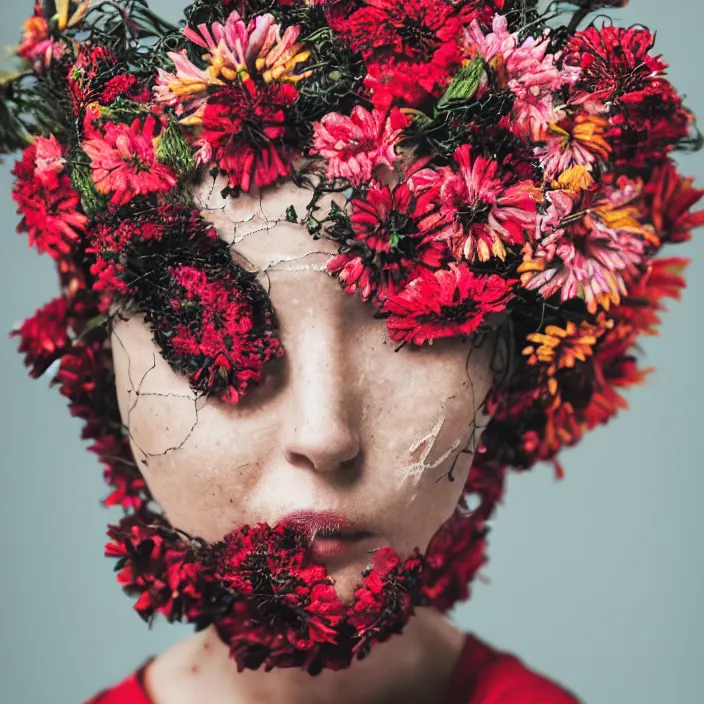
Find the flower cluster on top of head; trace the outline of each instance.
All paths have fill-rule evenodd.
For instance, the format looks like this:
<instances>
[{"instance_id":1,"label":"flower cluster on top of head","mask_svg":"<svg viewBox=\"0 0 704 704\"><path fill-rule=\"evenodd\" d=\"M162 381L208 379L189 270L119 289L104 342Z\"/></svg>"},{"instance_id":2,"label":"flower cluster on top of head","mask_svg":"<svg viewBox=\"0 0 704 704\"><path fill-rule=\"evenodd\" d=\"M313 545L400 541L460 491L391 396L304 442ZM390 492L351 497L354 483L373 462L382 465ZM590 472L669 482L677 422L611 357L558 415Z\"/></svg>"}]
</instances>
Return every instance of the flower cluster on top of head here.
<instances>
[{"instance_id":1,"label":"flower cluster on top of head","mask_svg":"<svg viewBox=\"0 0 704 704\"><path fill-rule=\"evenodd\" d=\"M235 197L290 179L312 191L305 214L289 208L287 217L339 245L327 268L344 290L368 302L387 322L390 337L401 345L431 344L436 339L485 333L503 321L516 354L510 375L497 381L485 405L491 416L465 489L482 497L473 545L483 545L481 524L500 496L506 467L525 468L552 459L626 404L620 392L645 376L632 351L640 334L655 334L665 298L679 298L685 259L658 256L663 245L686 241L704 217L693 209L703 193L676 170L674 150L698 146L693 116L665 75L667 65L653 50L654 34L642 26L622 28L605 21L578 29L591 10L625 5L624 0L581 0L563 26L547 25L534 0L198 0L186 10L184 28L173 27L142 7L65 1L37 5L17 51L25 67L2 85L0 152L26 147L14 170L21 234L57 262L62 293L16 331L32 375L51 372L104 464L106 478L114 489L107 502L140 512L151 500L119 422L109 349L109 322L117 303L136 302L165 358L199 392L235 402L266 375L266 362L283 353L273 309L256 276L240 267L194 206L189 186L208 173L226 178L225 194ZM463 595L457 578L436 573L436 594ZM479 553L462 573L468 579L482 561Z\"/></svg>"}]
</instances>

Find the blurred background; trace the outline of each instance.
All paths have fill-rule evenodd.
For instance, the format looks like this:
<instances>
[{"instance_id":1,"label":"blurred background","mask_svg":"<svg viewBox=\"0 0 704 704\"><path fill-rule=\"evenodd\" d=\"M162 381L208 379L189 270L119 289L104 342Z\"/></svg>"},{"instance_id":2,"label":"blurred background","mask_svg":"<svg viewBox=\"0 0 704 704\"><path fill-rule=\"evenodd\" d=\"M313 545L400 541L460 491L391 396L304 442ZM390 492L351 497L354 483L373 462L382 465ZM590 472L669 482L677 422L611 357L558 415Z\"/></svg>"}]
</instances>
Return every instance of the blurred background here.
<instances>
[{"instance_id":1,"label":"blurred background","mask_svg":"<svg viewBox=\"0 0 704 704\"><path fill-rule=\"evenodd\" d=\"M632 408L607 427L592 432L578 448L562 454L567 478L558 482L550 466L511 477L506 498L497 515L490 542L490 560L470 602L455 610L457 622L500 648L515 652L529 665L564 683L588 704L692 704L703 701L700 670L704 647L704 553L702 549L704 480L699 440L704 383L700 362L704 295L704 232L695 232L693 241L668 251L693 258L684 299L665 316L662 336L643 344L644 364L658 367L648 384L627 394ZM98 503L106 493L97 463L79 440L80 423L69 416L63 398L44 381L30 381L13 341L0 334L2 479L0 486L0 616L1 628L0 701L4 704L77 704L191 632L189 628L159 623L151 632L135 613L113 577L112 562L103 557L106 524L119 518ZM612 13L620 24L640 23L658 31L656 49L670 63L669 77L704 124L704 87L701 76L703 6L700 0L632 0L626 8ZM56 294L57 284L52 259L38 256L14 230L18 219L10 195L12 158L0 165L0 217L5 232L0 268L0 331L7 331ZM0 46L16 44L22 21L32 13L32 0L1 0ZM704 153L678 156L683 171L704 185ZM151 7L171 21L179 20L185 0L153 0Z\"/></svg>"}]
</instances>

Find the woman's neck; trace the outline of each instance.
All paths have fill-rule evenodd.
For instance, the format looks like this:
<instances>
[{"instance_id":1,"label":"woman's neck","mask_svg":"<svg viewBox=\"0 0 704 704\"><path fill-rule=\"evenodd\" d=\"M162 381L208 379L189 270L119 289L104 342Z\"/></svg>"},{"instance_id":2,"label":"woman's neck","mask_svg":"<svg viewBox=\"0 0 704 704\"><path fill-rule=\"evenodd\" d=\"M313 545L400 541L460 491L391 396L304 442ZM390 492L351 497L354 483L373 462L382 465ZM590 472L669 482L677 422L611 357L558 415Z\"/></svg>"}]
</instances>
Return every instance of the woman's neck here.
<instances>
[{"instance_id":1,"label":"woman's neck","mask_svg":"<svg viewBox=\"0 0 704 704\"><path fill-rule=\"evenodd\" d=\"M154 704L195 704L206 700L210 704L347 704L425 704L442 701L458 662L464 643L464 636L450 621L433 609L418 609L401 636L394 636L386 643L377 645L363 661L356 661L346 670L335 672L326 670L314 677L295 669L276 669L268 673L261 670L239 673L225 646L212 628L190 638L168 651L152 663L146 673L146 688Z\"/></svg>"}]
</instances>

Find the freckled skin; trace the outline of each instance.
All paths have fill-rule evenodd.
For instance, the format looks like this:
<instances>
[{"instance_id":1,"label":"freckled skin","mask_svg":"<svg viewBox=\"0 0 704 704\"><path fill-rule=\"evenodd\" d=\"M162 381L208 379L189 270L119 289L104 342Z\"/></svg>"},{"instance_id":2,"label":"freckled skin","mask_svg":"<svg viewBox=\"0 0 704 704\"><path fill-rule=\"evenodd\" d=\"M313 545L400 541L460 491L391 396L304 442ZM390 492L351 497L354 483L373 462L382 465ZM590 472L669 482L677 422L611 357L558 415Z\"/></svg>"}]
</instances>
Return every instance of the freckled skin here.
<instances>
[{"instance_id":1,"label":"freckled skin","mask_svg":"<svg viewBox=\"0 0 704 704\"><path fill-rule=\"evenodd\" d=\"M372 306L343 291L336 280L319 270L337 249L333 243L313 239L302 226L278 220L291 203L299 215L304 214L311 194L289 183L267 192L262 199L245 194L224 207L212 200L219 189L207 188L195 194L224 239L235 240L232 254L265 272L286 353L282 359L271 363L266 382L234 406L215 399L195 398L185 378L173 372L159 354L148 329L137 315L115 324L113 343L118 398L123 419L131 434L133 450L151 490L174 526L213 542L243 523L276 522L288 512L302 509L335 510L374 535L374 544L359 554L327 564L342 598L350 599L371 548L389 544L402 555L417 546L424 550L433 534L454 510L471 462L471 454L459 456L450 482L446 475L474 432L473 420L491 384L489 343L475 349L470 341L446 340L418 349L400 349L388 337L384 320L374 318ZM443 419L430 450L417 444L437 425ZM458 446L443 462L436 462L452 446ZM422 472L416 471L420 455L426 456Z\"/></svg>"}]
</instances>

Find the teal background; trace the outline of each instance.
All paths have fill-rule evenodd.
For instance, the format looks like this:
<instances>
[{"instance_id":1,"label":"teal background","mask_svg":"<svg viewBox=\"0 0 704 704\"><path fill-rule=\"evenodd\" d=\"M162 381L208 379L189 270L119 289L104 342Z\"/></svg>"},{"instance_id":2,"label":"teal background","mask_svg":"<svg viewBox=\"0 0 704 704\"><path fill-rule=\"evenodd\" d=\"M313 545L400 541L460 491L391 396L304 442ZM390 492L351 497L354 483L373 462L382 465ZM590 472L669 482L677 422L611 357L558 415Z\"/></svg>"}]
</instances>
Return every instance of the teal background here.
<instances>
[{"instance_id":1,"label":"teal background","mask_svg":"<svg viewBox=\"0 0 704 704\"><path fill-rule=\"evenodd\" d=\"M644 342L645 364L659 368L646 386L629 392L632 409L562 456L568 477L559 483L549 466L512 478L491 538L490 563L484 571L489 583L477 583L472 601L456 609L456 621L502 648L514 651L530 665L567 684L589 704L695 704L703 701L700 670L704 649L704 556L702 551L704 478L700 448L704 383L701 370L702 304L704 297L704 232L696 232L693 242L668 251L693 257L683 302L671 305L661 336ZM44 381L30 381L12 342L0 334L2 477L0 488L0 534L2 541L0 580L0 703L8 704L77 704L191 631L161 623L149 632L113 579L111 562L102 557L106 524L119 516L99 506L105 491L97 464L79 440L79 423L69 417L63 398ZM704 90L701 79L703 9L700 0L632 0L628 8L613 13L621 24L639 22L657 30L657 48L671 65L670 78L704 122ZM14 230L17 220L11 196L11 159L0 165L0 217L4 231L0 262L0 330L7 330L55 295L57 283L51 259L38 256ZM32 1L1 1L0 45L15 44L22 20L31 13ZM704 156L680 156L683 170L704 184ZM158 0L151 6L175 21L185 2Z\"/></svg>"}]
</instances>

